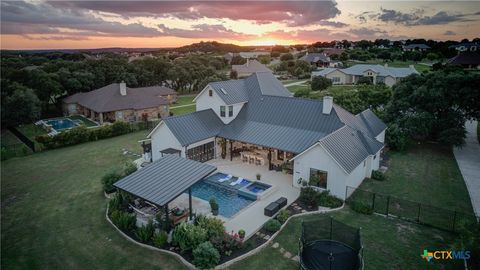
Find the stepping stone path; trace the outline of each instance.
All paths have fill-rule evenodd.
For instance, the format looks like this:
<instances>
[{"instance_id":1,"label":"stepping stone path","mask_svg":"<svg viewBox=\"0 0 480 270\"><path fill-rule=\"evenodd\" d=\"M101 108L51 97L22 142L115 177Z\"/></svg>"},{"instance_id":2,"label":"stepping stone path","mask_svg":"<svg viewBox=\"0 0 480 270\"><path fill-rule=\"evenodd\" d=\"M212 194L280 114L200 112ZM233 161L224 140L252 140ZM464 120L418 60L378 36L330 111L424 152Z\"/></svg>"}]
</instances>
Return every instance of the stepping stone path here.
<instances>
[{"instance_id":1,"label":"stepping stone path","mask_svg":"<svg viewBox=\"0 0 480 270\"><path fill-rule=\"evenodd\" d=\"M299 257L297 256L298 255L294 256L288 251L286 251L282 246L281 248L278 242L276 242L271 246L275 249L278 249L279 253L283 255L282 256L295 262L299 262Z\"/></svg>"},{"instance_id":2,"label":"stepping stone path","mask_svg":"<svg viewBox=\"0 0 480 270\"><path fill-rule=\"evenodd\" d=\"M279 247L279 243L276 242L271 246L276 249L277 248Z\"/></svg>"},{"instance_id":3,"label":"stepping stone path","mask_svg":"<svg viewBox=\"0 0 480 270\"><path fill-rule=\"evenodd\" d=\"M286 252L282 255L286 258L290 259L292 256L292 254L291 253L287 251L288 252Z\"/></svg>"}]
</instances>

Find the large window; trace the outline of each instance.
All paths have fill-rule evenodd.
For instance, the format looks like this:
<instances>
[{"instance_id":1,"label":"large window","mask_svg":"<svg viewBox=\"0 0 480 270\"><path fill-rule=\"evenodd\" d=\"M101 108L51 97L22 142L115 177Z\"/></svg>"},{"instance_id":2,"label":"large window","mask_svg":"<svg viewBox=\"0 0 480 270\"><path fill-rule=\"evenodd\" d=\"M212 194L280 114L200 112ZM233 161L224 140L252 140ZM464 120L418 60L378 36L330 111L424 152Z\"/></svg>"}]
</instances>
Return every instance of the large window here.
<instances>
[{"instance_id":1,"label":"large window","mask_svg":"<svg viewBox=\"0 0 480 270\"><path fill-rule=\"evenodd\" d=\"M325 189L327 188L327 176L328 176L327 172L311 168L310 170L310 174L309 185L314 186Z\"/></svg>"},{"instance_id":2,"label":"large window","mask_svg":"<svg viewBox=\"0 0 480 270\"><path fill-rule=\"evenodd\" d=\"M280 160L284 160L284 151L278 150L277 151L277 159Z\"/></svg>"},{"instance_id":3,"label":"large window","mask_svg":"<svg viewBox=\"0 0 480 270\"><path fill-rule=\"evenodd\" d=\"M228 116L231 117L233 116L233 106L228 106Z\"/></svg>"},{"instance_id":4,"label":"large window","mask_svg":"<svg viewBox=\"0 0 480 270\"><path fill-rule=\"evenodd\" d=\"M340 83L340 77L333 77L331 78L332 82L333 83Z\"/></svg>"},{"instance_id":5,"label":"large window","mask_svg":"<svg viewBox=\"0 0 480 270\"><path fill-rule=\"evenodd\" d=\"M214 158L214 142L209 142L211 143L204 144L187 150L187 158L190 159L198 161L203 162L210 160Z\"/></svg>"},{"instance_id":6,"label":"large window","mask_svg":"<svg viewBox=\"0 0 480 270\"><path fill-rule=\"evenodd\" d=\"M220 106L220 115L221 117L225 117L226 115L225 106Z\"/></svg>"}]
</instances>

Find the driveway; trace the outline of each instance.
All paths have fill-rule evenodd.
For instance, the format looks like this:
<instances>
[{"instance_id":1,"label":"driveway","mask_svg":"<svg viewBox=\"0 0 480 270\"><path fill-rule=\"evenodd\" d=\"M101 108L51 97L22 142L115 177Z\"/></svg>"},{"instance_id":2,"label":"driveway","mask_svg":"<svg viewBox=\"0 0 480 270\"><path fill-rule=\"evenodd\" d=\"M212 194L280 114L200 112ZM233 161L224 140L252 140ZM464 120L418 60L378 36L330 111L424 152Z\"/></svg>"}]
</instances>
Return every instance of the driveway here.
<instances>
[{"instance_id":1,"label":"driveway","mask_svg":"<svg viewBox=\"0 0 480 270\"><path fill-rule=\"evenodd\" d=\"M480 218L480 146L477 137L477 121L467 121L466 124L467 136L465 140L466 144L462 147L454 147L454 155L466 184L470 197L474 211L477 217Z\"/></svg>"}]
</instances>

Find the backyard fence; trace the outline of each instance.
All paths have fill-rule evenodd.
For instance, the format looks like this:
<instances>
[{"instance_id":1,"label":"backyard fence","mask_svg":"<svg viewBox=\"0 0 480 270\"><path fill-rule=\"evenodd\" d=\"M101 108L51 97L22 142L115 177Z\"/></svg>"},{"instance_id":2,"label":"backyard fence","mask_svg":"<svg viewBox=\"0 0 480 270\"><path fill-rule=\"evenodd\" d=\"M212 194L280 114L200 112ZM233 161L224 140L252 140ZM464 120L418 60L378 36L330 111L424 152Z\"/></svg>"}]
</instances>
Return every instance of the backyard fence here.
<instances>
[{"instance_id":1,"label":"backyard fence","mask_svg":"<svg viewBox=\"0 0 480 270\"><path fill-rule=\"evenodd\" d=\"M145 121L133 122L129 123L131 124L132 131L136 131L147 130L151 131L160 121L161 120L157 120L155 121Z\"/></svg>"},{"instance_id":2,"label":"backyard fence","mask_svg":"<svg viewBox=\"0 0 480 270\"><path fill-rule=\"evenodd\" d=\"M34 152L35 152L35 143L28 138L15 128L13 127L12 127L8 129L11 132L20 140Z\"/></svg>"},{"instance_id":3,"label":"backyard fence","mask_svg":"<svg viewBox=\"0 0 480 270\"><path fill-rule=\"evenodd\" d=\"M475 215L441 208L421 203L399 198L394 196L386 195L364 190L347 186L346 194L350 196L345 202L350 205L354 204L370 208L373 212L391 217L394 217L452 232L456 232L461 224L473 224L477 222L477 219Z\"/></svg>"}]
</instances>

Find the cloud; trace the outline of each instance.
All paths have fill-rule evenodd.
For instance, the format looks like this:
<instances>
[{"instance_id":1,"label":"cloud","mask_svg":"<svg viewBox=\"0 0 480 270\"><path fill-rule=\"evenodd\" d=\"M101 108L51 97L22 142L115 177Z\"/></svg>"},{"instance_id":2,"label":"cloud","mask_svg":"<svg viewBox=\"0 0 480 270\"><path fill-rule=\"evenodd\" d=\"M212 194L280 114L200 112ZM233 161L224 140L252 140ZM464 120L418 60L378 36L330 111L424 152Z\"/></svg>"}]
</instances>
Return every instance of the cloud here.
<instances>
[{"instance_id":1,"label":"cloud","mask_svg":"<svg viewBox=\"0 0 480 270\"><path fill-rule=\"evenodd\" d=\"M380 21L385 22L391 22L397 24L402 24L407 26L426 25L441 25L459 21L464 22L473 20L468 18L470 16L478 15L479 12L471 14L450 14L444 11L437 12L436 14L430 16L424 15L424 10L422 9L416 10L411 13L405 13L391 9L385 9L381 8L381 12L376 14L371 17Z\"/></svg>"},{"instance_id":2,"label":"cloud","mask_svg":"<svg viewBox=\"0 0 480 270\"><path fill-rule=\"evenodd\" d=\"M337 28L340 28L348 26L349 25L341 22L335 21L321 21L317 23L317 24L325 26L329 26Z\"/></svg>"},{"instance_id":3,"label":"cloud","mask_svg":"<svg viewBox=\"0 0 480 270\"><path fill-rule=\"evenodd\" d=\"M222 25L218 25L200 24L192 26L193 29L190 30L188 29L170 28L161 23L159 26L162 32L162 35L167 36L173 36L185 38L202 38L207 39L211 38L226 39L235 39L240 40L249 39L257 36L252 35L248 35L230 30Z\"/></svg>"},{"instance_id":4,"label":"cloud","mask_svg":"<svg viewBox=\"0 0 480 270\"><path fill-rule=\"evenodd\" d=\"M445 31L443 35L448 36L452 36L456 35L456 33L452 31L448 30L446 31Z\"/></svg>"},{"instance_id":5,"label":"cloud","mask_svg":"<svg viewBox=\"0 0 480 270\"><path fill-rule=\"evenodd\" d=\"M361 28L351 29L349 32L357 36L364 38L373 38L380 36L378 35L383 35L387 33L385 30L383 30L376 28L369 28L363 27Z\"/></svg>"},{"instance_id":6,"label":"cloud","mask_svg":"<svg viewBox=\"0 0 480 270\"><path fill-rule=\"evenodd\" d=\"M138 16L161 17L171 17L186 20L192 20L204 18L242 20L249 20L258 23L283 22L290 26L300 26L309 25L336 17L340 12L335 2L331 1L74 1L70 2L64 1L52 2L52 5L64 8L79 8L88 10L108 12L118 14L127 18Z\"/></svg>"}]
</instances>

